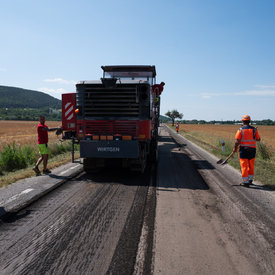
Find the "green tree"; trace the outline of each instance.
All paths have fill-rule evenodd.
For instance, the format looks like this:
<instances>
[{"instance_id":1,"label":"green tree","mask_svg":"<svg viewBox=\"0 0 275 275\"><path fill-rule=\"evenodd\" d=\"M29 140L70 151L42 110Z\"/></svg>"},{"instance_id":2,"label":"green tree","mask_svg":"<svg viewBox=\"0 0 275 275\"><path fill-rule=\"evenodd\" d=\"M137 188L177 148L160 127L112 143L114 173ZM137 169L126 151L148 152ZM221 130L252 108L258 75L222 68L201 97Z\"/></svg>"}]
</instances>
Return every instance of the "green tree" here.
<instances>
[{"instance_id":1,"label":"green tree","mask_svg":"<svg viewBox=\"0 0 275 275\"><path fill-rule=\"evenodd\" d=\"M183 116L183 114L178 112L178 111L174 109L175 110L169 111L168 109L168 111L165 115L172 119L172 126L174 126L175 119L177 118L181 119Z\"/></svg>"}]
</instances>

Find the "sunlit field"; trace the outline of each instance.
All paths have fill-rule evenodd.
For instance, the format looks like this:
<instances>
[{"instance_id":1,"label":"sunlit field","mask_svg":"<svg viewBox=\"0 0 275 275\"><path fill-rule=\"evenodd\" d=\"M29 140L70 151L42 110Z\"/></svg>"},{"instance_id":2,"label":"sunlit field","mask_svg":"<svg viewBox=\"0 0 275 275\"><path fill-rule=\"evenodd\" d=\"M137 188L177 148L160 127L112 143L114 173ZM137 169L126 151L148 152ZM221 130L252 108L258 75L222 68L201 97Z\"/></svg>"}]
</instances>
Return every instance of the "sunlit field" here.
<instances>
[{"instance_id":1,"label":"sunlit field","mask_svg":"<svg viewBox=\"0 0 275 275\"><path fill-rule=\"evenodd\" d=\"M218 138L226 140L230 140L234 141L234 138L237 131L241 126L242 125L224 125L192 124L181 124L180 127L180 131L182 131L186 133L193 132L209 135L209 138ZM257 126L260 135L262 140L266 145L271 146L274 150L275 148L275 126Z\"/></svg>"},{"instance_id":2,"label":"sunlit field","mask_svg":"<svg viewBox=\"0 0 275 275\"><path fill-rule=\"evenodd\" d=\"M0 161L3 153L6 152L5 156L11 157L10 152L6 145L10 144L12 149L16 149L17 156L16 160L18 160L18 156L22 156L22 152L21 149L27 147L34 150L27 150L30 154L27 159L27 167L19 168L17 169L12 166L15 160L13 158L9 158L10 162L8 168L12 168L15 169L11 171L6 169L7 167L1 163L0 170L0 187L5 186L18 180L28 177L34 176L34 173L32 169L33 165L39 156L37 144L37 129L38 121L8 121L0 120ZM71 143L64 142L60 142L61 136L57 137L54 130L53 132L49 132L50 156L48 168L52 169L58 166L71 161ZM46 125L51 128L61 126L61 122L46 121ZM79 158L79 152L75 152L75 158ZM15 147L12 146L14 142Z\"/></svg>"},{"instance_id":3,"label":"sunlit field","mask_svg":"<svg viewBox=\"0 0 275 275\"><path fill-rule=\"evenodd\" d=\"M232 151L234 146L236 132L242 125L224 125L192 124L181 124L180 126L179 133L185 137L219 158L225 159ZM275 190L275 126L258 126L258 130L261 137L261 142L257 142L257 152L255 166L255 179L261 182L265 185ZM240 169L238 154L229 160L229 164L238 169ZM225 151L222 151L222 143L223 139L225 143ZM169 126L175 130L175 126Z\"/></svg>"},{"instance_id":4,"label":"sunlit field","mask_svg":"<svg viewBox=\"0 0 275 275\"><path fill-rule=\"evenodd\" d=\"M23 146L26 145L31 145L35 146L37 143L37 130L38 121L8 121L0 120L0 151L5 145L14 143L17 145ZM49 133L49 143L55 143L58 139L54 131ZM61 122L46 121L46 125L51 128L52 127L56 127L61 126Z\"/></svg>"}]
</instances>

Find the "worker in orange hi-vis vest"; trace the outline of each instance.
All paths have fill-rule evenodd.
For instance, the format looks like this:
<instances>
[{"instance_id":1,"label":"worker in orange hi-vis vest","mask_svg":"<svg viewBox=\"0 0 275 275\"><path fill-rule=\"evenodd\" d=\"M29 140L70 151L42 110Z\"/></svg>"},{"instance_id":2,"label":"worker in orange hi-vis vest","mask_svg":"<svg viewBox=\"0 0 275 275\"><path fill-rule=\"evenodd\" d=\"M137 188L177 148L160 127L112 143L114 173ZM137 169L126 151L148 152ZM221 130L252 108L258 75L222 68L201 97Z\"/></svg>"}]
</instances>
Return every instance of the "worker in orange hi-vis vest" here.
<instances>
[{"instance_id":1,"label":"worker in orange hi-vis vest","mask_svg":"<svg viewBox=\"0 0 275 275\"><path fill-rule=\"evenodd\" d=\"M235 141L234 152L237 152L238 146L239 148L240 163L242 174L242 178L243 182L241 184L248 187L253 181L254 171L254 167L256 152L256 141L260 141L260 137L257 128L250 125L251 119L249 115L244 115L242 118L243 125L237 132L235 136Z\"/></svg>"}]
</instances>

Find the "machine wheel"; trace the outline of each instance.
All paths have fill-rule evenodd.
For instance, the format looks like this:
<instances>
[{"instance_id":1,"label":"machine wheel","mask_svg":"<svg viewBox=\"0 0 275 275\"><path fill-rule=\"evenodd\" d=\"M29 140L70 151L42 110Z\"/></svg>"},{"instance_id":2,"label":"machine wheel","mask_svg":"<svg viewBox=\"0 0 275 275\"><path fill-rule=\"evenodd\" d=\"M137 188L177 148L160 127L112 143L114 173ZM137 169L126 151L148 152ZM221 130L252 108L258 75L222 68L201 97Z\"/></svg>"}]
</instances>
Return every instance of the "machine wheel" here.
<instances>
[{"instance_id":1,"label":"machine wheel","mask_svg":"<svg viewBox=\"0 0 275 275\"><path fill-rule=\"evenodd\" d=\"M83 170L87 173L97 173L99 170L98 166L97 168L96 165L96 160L91 158L84 158L83 161Z\"/></svg>"},{"instance_id":2,"label":"machine wheel","mask_svg":"<svg viewBox=\"0 0 275 275\"><path fill-rule=\"evenodd\" d=\"M147 162L147 158L145 149L143 149L140 156L139 160L140 164L140 172L143 174L146 168Z\"/></svg>"},{"instance_id":3,"label":"machine wheel","mask_svg":"<svg viewBox=\"0 0 275 275\"><path fill-rule=\"evenodd\" d=\"M157 141L152 141L152 142L150 146L150 151L149 158L152 163L157 162L158 158L158 152Z\"/></svg>"},{"instance_id":4,"label":"machine wheel","mask_svg":"<svg viewBox=\"0 0 275 275\"><path fill-rule=\"evenodd\" d=\"M139 159L132 160L130 165L130 169L131 171L135 171L141 173L142 175L145 171L147 163L147 156L146 152L145 147L141 147L140 152L140 154Z\"/></svg>"}]
</instances>

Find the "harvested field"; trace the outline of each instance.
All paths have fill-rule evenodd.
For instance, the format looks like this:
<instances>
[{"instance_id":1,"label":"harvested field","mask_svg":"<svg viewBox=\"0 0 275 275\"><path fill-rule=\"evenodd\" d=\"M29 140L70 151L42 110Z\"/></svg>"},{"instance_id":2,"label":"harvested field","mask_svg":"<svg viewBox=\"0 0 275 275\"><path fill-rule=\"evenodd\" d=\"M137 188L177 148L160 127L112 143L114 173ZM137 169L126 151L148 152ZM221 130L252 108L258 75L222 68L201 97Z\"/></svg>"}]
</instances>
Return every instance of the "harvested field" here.
<instances>
[{"instance_id":1,"label":"harvested field","mask_svg":"<svg viewBox=\"0 0 275 275\"><path fill-rule=\"evenodd\" d=\"M232 151L234 144L236 131L242 126L240 125L210 125L206 124L202 125L194 124L181 124L180 126L179 133L189 140L195 143L217 157L225 159ZM264 185L275 190L275 126L258 126L259 133L261 137L261 142L257 142L257 152L255 164L255 180L260 182ZM230 159L229 164L240 171L239 157L235 156ZM222 140L225 140L225 152L222 151ZM170 123L169 126L175 130L175 125L173 128Z\"/></svg>"},{"instance_id":2,"label":"harvested field","mask_svg":"<svg viewBox=\"0 0 275 275\"><path fill-rule=\"evenodd\" d=\"M217 138L227 140L225 139L234 141L235 134L237 130L242 126L240 125L212 125L204 124L206 125L198 124L181 124L180 127L180 131L187 133L191 132L195 132L209 135L209 137ZM262 125L258 126L257 127L262 140L266 145L271 147L275 150L275 126L260 126Z\"/></svg>"},{"instance_id":3,"label":"harvested field","mask_svg":"<svg viewBox=\"0 0 275 275\"><path fill-rule=\"evenodd\" d=\"M0 123L0 151L5 145L14 143L17 145L23 146L26 145L31 145L36 146L37 142L37 129L38 121L5 121L1 120ZM62 126L60 121L56 122L52 121L46 121L46 125L51 128L53 127ZM49 132L49 143L53 143L57 141L57 136L56 138L55 132Z\"/></svg>"}]
</instances>

